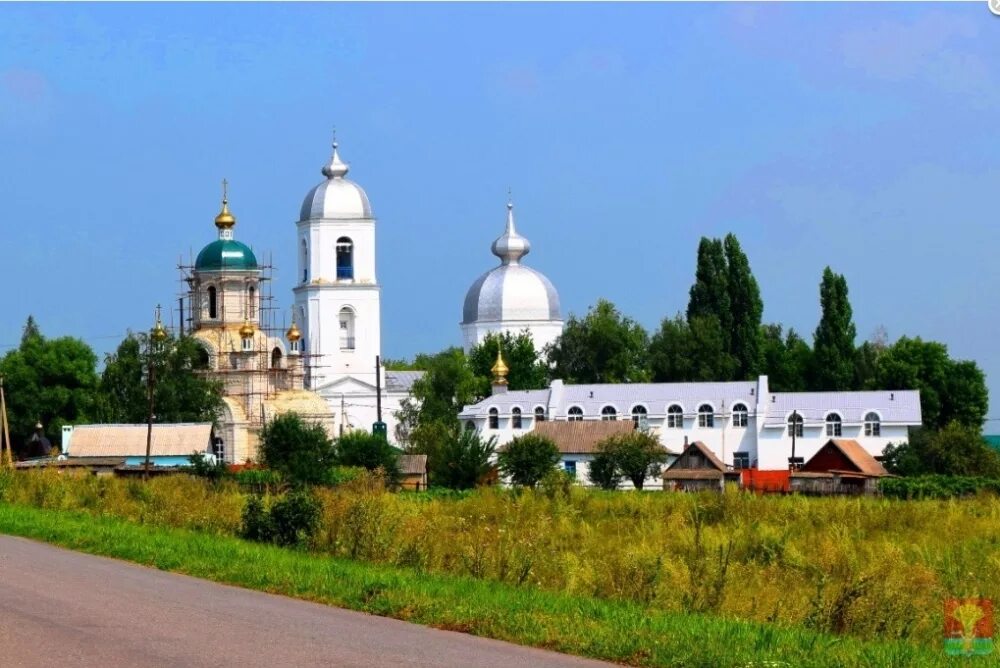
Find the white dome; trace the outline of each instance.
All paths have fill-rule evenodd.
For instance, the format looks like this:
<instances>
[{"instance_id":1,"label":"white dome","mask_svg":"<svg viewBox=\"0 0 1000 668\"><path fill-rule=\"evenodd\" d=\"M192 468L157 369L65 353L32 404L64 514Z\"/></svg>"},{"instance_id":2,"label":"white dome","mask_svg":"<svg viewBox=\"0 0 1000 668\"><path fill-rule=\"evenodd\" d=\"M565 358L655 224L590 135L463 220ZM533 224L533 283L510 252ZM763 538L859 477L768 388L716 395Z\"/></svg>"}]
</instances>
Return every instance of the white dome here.
<instances>
[{"instance_id":1,"label":"white dome","mask_svg":"<svg viewBox=\"0 0 1000 668\"><path fill-rule=\"evenodd\" d=\"M350 166L340 160L336 142L331 160L321 171L328 178L316 186L306 195L300 214L300 220L321 219L343 219L372 218L371 205L365 192L359 185L345 178Z\"/></svg>"},{"instance_id":2,"label":"white dome","mask_svg":"<svg viewBox=\"0 0 1000 668\"><path fill-rule=\"evenodd\" d=\"M501 259L501 265L480 276L472 285L466 295L463 310L463 325L481 322L551 321L561 322L559 297L552 283L541 273L520 264L520 259L530 252L530 244L527 239L517 233L514 224L512 204L508 203L507 225L503 234L492 243L491 251Z\"/></svg>"}]
</instances>

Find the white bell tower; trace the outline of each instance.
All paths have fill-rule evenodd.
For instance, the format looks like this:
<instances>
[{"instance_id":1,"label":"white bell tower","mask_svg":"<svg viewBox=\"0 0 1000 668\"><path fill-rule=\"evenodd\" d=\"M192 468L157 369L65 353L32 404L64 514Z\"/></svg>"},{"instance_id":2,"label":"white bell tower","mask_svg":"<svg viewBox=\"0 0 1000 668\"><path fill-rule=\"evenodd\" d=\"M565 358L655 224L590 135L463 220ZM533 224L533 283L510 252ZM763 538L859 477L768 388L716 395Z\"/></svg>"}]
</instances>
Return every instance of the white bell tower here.
<instances>
[{"instance_id":1,"label":"white bell tower","mask_svg":"<svg viewBox=\"0 0 1000 668\"><path fill-rule=\"evenodd\" d=\"M380 352L380 288L376 276L375 251L375 221L367 195L361 187L345 178L350 168L341 160L335 140L331 160L321 169L325 179L308 193L303 203L297 225L298 271L295 289L296 320L302 328L302 351L306 353L307 385L311 390L318 390L345 377L352 377L366 384L375 385L375 361Z\"/></svg>"}]
</instances>

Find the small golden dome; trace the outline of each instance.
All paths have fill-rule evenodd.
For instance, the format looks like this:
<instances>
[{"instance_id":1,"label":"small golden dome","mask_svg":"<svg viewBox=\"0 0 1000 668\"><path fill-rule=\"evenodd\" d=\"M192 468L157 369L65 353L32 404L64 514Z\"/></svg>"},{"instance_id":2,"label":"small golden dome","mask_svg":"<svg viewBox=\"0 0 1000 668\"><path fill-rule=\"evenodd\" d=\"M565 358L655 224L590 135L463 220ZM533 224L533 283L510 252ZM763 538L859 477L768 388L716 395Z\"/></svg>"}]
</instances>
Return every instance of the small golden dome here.
<instances>
[{"instance_id":1,"label":"small golden dome","mask_svg":"<svg viewBox=\"0 0 1000 668\"><path fill-rule=\"evenodd\" d=\"M159 344L164 342L169 336L167 331L163 325L161 320L160 307L158 304L156 312L156 322L150 333L150 337L153 343Z\"/></svg>"},{"instance_id":2,"label":"small golden dome","mask_svg":"<svg viewBox=\"0 0 1000 668\"><path fill-rule=\"evenodd\" d=\"M255 333L255 328L249 321L245 321L243 325L240 327L239 332L241 338L247 339L253 337Z\"/></svg>"},{"instance_id":3,"label":"small golden dome","mask_svg":"<svg viewBox=\"0 0 1000 668\"><path fill-rule=\"evenodd\" d=\"M295 342L301 340L301 333L294 320L286 333L286 338L291 342Z\"/></svg>"},{"instance_id":4,"label":"small golden dome","mask_svg":"<svg viewBox=\"0 0 1000 668\"><path fill-rule=\"evenodd\" d=\"M494 376L493 384L502 385L506 385L507 383L506 377L509 373L509 369L503 360L501 351L498 346L498 353L496 361L491 370Z\"/></svg>"},{"instance_id":5,"label":"small golden dome","mask_svg":"<svg viewBox=\"0 0 1000 668\"><path fill-rule=\"evenodd\" d=\"M221 230L226 229L231 229L236 223L235 217L230 211L228 207L228 182L223 179L223 190L222 209L215 219L215 226Z\"/></svg>"}]
</instances>

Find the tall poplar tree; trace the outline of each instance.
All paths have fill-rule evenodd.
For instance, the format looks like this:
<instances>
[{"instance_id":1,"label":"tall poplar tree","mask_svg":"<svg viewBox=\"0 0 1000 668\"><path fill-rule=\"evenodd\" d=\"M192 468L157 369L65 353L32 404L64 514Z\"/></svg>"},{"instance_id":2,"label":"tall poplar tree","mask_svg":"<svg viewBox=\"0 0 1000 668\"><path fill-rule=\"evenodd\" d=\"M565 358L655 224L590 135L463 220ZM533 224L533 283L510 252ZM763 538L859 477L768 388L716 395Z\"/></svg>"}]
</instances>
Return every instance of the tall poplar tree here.
<instances>
[{"instance_id":1,"label":"tall poplar tree","mask_svg":"<svg viewBox=\"0 0 1000 668\"><path fill-rule=\"evenodd\" d=\"M811 376L811 390L851 390L854 379L854 367L856 328L853 322L851 306L848 297L848 289L845 277L832 271L828 266L824 271L820 288L821 318L814 335L813 362L813 370Z\"/></svg>"},{"instance_id":2,"label":"tall poplar tree","mask_svg":"<svg viewBox=\"0 0 1000 668\"><path fill-rule=\"evenodd\" d=\"M745 379L754 377L761 371L763 359L761 336L761 322L763 307L759 287L751 271L749 261L736 237L730 232L723 241L727 270L727 283L732 324L729 353L736 360L735 379Z\"/></svg>"},{"instance_id":3,"label":"tall poplar tree","mask_svg":"<svg viewBox=\"0 0 1000 668\"><path fill-rule=\"evenodd\" d=\"M713 317L718 320L723 336L723 349L729 352L733 320L732 316L728 282L728 272L724 247L721 240L702 237L698 249L695 282L691 288L688 308L686 314L689 322L698 317Z\"/></svg>"}]
</instances>

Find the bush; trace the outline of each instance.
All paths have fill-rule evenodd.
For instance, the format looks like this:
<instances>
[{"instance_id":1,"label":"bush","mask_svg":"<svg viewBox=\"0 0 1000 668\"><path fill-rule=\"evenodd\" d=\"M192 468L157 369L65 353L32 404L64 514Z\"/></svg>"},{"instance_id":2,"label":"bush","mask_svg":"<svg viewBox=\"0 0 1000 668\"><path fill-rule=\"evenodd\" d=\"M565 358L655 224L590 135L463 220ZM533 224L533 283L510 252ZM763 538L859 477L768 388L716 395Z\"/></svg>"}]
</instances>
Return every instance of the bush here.
<instances>
[{"instance_id":1,"label":"bush","mask_svg":"<svg viewBox=\"0 0 1000 668\"><path fill-rule=\"evenodd\" d=\"M973 496L980 493L989 493L1000 495L1000 479L982 477L962 476L929 475L906 478L886 478L879 481L879 488L883 495L890 498L911 499L946 499Z\"/></svg>"},{"instance_id":2,"label":"bush","mask_svg":"<svg viewBox=\"0 0 1000 668\"><path fill-rule=\"evenodd\" d=\"M609 437L598 444L598 480L590 479L604 489L614 489L619 484L615 476L628 478L636 489L642 489L645 479L659 475L662 463L666 461L667 455L666 451L656 436L642 431L634 431Z\"/></svg>"},{"instance_id":3,"label":"bush","mask_svg":"<svg viewBox=\"0 0 1000 668\"><path fill-rule=\"evenodd\" d=\"M280 472L269 469L246 468L231 474L234 481L242 488L250 491L256 494L273 493L279 492L285 485L284 478Z\"/></svg>"},{"instance_id":4,"label":"bush","mask_svg":"<svg viewBox=\"0 0 1000 668\"><path fill-rule=\"evenodd\" d=\"M335 463L333 443L320 423L306 423L297 413L291 412L277 416L262 429L261 436L260 454L265 467L281 472L291 484L319 484L326 480L329 468Z\"/></svg>"},{"instance_id":5,"label":"bush","mask_svg":"<svg viewBox=\"0 0 1000 668\"><path fill-rule=\"evenodd\" d=\"M433 459L429 457L430 478L433 485L455 489L469 489L475 487L482 479L488 475L492 467L491 462L495 449L496 437L492 436L484 440L477 430L456 427L450 430L437 454Z\"/></svg>"},{"instance_id":6,"label":"bush","mask_svg":"<svg viewBox=\"0 0 1000 668\"><path fill-rule=\"evenodd\" d=\"M595 454L589 465L588 473L588 477L591 483L600 488L606 490L614 490L618 488L623 478L613 454L602 450Z\"/></svg>"},{"instance_id":7,"label":"bush","mask_svg":"<svg viewBox=\"0 0 1000 668\"><path fill-rule=\"evenodd\" d=\"M334 460L339 466L359 467L372 471L380 469L384 472L387 482L395 484L400 479L399 458L400 452L386 441L384 437L364 431L358 430L349 432L340 437L335 443Z\"/></svg>"},{"instance_id":8,"label":"bush","mask_svg":"<svg viewBox=\"0 0 1000 668\"><path fill-rule=\"evenodd\" d=\"M193 476L204 478L212 482L218 482L227 476L228 472L228 467L223 461L218 460L211 462L204 452L194 452L189 459L190 465L186 468Z\"/></svg>"},{"instance_id":9,"label":"bush","mask_svg":"<svg viewBox=\"0 0 1000 668\"><path fill-rule=\"evenodd\" d=\"M513 484L532 488L547 474L554 469L560 458L558 448L552 440L532 433L528 433L513 439L498 454L498 462L501 473L510 479Z\"/></svg>"},{"instance_id":10,"label":"bush","mask_svg":"<svg viewBox=\"0 0 1000 668\"><path fill-rule=\"evenodd\" d=\"M307 545L315 535L318 528L321 510L320 503L309 491L301 489L292 491L272 503L268 511L261 496L254 495L249 498L244 508L240 533L243 538L260 542L272 542L281 546Z\"/></svg>"}]
</instances>

